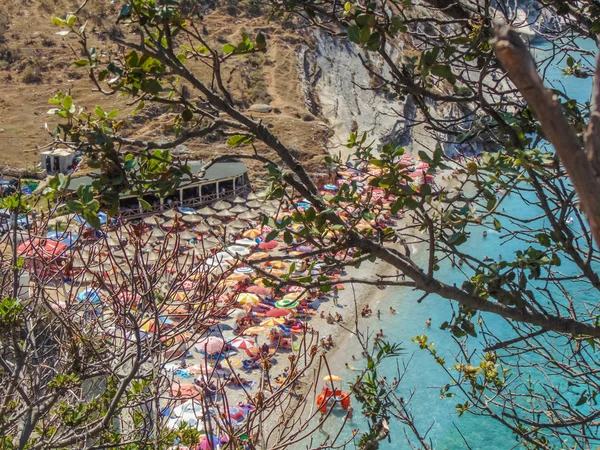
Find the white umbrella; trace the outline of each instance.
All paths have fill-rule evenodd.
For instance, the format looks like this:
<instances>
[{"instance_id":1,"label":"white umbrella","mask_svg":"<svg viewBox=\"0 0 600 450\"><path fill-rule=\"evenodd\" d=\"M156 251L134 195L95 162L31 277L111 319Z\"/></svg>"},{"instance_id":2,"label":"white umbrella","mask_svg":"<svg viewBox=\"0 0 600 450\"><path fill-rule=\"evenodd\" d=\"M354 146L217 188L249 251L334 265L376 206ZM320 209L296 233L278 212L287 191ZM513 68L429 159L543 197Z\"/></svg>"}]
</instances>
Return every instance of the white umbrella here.
<instances>
[{"instance_id":1,"label":"white umbrella","mask_svg":"<svg viewBox=\"0 0 600 450\"><path fill-rule=\"evenodd\" d=\"M238 214L244 213L248 211L248 208L245 207L241 205L237 205L235 206L229 210L229 211L233 213Z\"/></svg>"},{"instance_id":2,"label":"white umbrella","mask_svg":"<svg viewBox=\"0 0 600 450\"><path fill-rule=\"evenodd\" d=\"M167 211L162 213L163 216L171 219L177 216L181 218L182 214L177 212L174 210L169 210Z\"/></svg>"},{"instance_id":3,"label":"white umbrella","mask_svg":"<svg viewBox=\"0 0 600 450\"><path fill-rule=\"evenodd\" d=\"M185 215L182 219L184 222L189 223L198 223L202 222L202 218L198 215L188 214L190 215Z\"/></svg>"},{"instance_id":4,"label":"white umbrella","mask_svg":"<svg viewBox=\"0 0 600 450\"><path fill-rule=\"evenodd\" d=\"M225 210L231 208L232 205L229 203L225 201L219 201L212 205L213 209L218 210Z\"/></svg>"},{"instance_id":5,"label":"white umbrella","mask_svg":"<svg viewBox=\"0 0 600 450\"><path fill-rule=\"evenodd\" d=\"M197 238L197 235L194 233L190 231L186 230L187 231L184 231L179 235L181 239L185 240L189 240Z\"/></svg>"},{"instance_id":6,"label":"white umbrella","mask_svg":"<svg viewBox=\"0 0 600 450\"><path fill-rule=\"evenodd\" d=\"M242 204L246 203L246 199L245 199L241 197L237 196L232 202L232 203L237 204Z\"/></svg>"},{"instance_id":7,"label":"white umbrella","mask_svg":"<svg viewBox=\"0 0 600 450\"><path fill-rule=\"evenodd\" d=\"M250 227L250 225L246 222L237 219L228 224L229 227L236 229L245 229Z\"/></svg>"},{"instance_id":8,"label":"white umbrella","mask_svg":"<svg viewBox=\"0 0 600 450\"><path fill-rule=\"evenodd\" d=\"M205 207L197 211L198 214L204 216L210 216L216 214L217 211L216 211L208 206L205 206Z\"/></svg>"},{"instance_id":9,"label":"white umbrella","mask_svg":"<svg viewBox=\"0 0 600 450\"><path fill-rule=\"evenodd\" d=\"M207 224L211 226L218 226L222 224L222 222L218 219L211 217L210 216L207 220Z\"/></svg>"},{"instance_id":10,"label":"white umbrella","mask_svg":"<svg viewBox=\"0 0 600 450\"><path fill-rule=\"evenodd\" d=\"M252 192L249 194L248 195L246 199L249 200L247 201L254 200L258 199L258 197L255 193Z\"/></svg>"},{"instance_id":11,"label":"white umbrella","mask_svg":"<svg viewBox=\"0 0 600 450\"><path fill-rule=\"evenodd\" d=\"M143 219L143 223L149 225L159 225L164 222L164 220L158 216L151 216Z\"/></svg>"},{"instance_id":12,"label":"white umbrella","mask_svg":"<svg viewBox=\"0 0 600 450\"><path fill-rule=\"evenodd\" d=\"M231 252L244 256L250 254L250 250L246 247L239 245L235 245L227 247Z\"/></svg>"},{"instance_id":13,"label":"white umbrella","mask_svg":"<svg viewBox=\"0 0 600 450\"><path fill-rule=\"evenodd\" d=\"M247 202L246 206L252 208L260 208L264 206L264 203L260 201L256 200L252 200L252 201Z\"/></svg>"},{"instance_id":14,"label":"white umbrella","mask_svg":"<svg viewBox=\"0 0 600 450\"><path fill-rule=\"evenodd\" d=\"M196 232L203 233L207 233L212 229L207 224L201 223L194 228Z\"/></svg>"},{"instance_id":15,"label":"white umbrella","mask_svg":"<svg viewBox=\"0 0 600 450\"><path fill-rule=\"evenodd\" d=\"M228 217L232 217L236 214L228 210L221 210L216 214L218 218L219 217L224 217L224 218Z\"/></svg>"},{"instance_id":16,"label":"white umbrella","mask_svg":"<svg viewBox=\"0 0 600 450\"><path fill-rule=\"evenodd\" d=\"M259 244L255 241L251 239L246 238L242 238L235 241L235 244L243 246L251 247Z\"/></svg>"},{"instance_id":17,"label":"white umbrella","mask_svg":"<svg viewBox=\"0 0 600 450\"><path fill-rule=\"evenodd\" d=\"M252 220L256 219L259 215L259 213L255 211L247 211L237 216L239 219L248 220Z\"/></svg>"}]
</instances>

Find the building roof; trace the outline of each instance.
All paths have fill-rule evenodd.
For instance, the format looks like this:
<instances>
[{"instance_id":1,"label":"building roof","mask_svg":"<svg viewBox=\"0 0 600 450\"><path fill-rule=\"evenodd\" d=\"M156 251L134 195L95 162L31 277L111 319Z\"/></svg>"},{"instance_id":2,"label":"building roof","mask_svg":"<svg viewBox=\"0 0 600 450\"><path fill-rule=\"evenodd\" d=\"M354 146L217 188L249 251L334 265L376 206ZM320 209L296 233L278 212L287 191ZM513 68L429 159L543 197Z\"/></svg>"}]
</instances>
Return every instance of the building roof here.
<instances>
[{"instance_id":1,"label":"building roof","mask_svg":"<svg viewBox=\"0 0 600 450\"><path fill-rule=\"evenodd\" d=\"M248 170L244 163L236 160L224 162L218 162L209 167L203 177L198 180L194 180L194 183L216 181L240 176L247 172ZM80 185L89 185L99 175L94 173L89 176L78 177L71 179L68 190L76 191ZM190 168L192 175L197 176L205 165L203 161L187 161ZM189 179L186 182L185 178L179 187L182 188L191 183Z\"/></svg>"}]
</instances>

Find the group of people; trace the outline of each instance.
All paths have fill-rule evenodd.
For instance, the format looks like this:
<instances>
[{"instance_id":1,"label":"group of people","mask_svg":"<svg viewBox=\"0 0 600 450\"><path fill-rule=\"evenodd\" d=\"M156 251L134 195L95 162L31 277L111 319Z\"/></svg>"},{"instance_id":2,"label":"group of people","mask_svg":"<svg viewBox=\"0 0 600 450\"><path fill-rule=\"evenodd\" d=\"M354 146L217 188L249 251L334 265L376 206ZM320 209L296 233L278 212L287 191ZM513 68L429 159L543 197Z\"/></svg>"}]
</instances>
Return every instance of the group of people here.
<instances>
[{"instance_id":1,"label":"group of people","mask_svg":"<svg viewBox=\"0 0 600 450\"><path fill-rule=\"evenodd\" d=\"M327 338L321 338L321 347L325 349L325 350L329 350L335 346L333 339L331 334L329 334Z\"/></svg>"}]
</instances>

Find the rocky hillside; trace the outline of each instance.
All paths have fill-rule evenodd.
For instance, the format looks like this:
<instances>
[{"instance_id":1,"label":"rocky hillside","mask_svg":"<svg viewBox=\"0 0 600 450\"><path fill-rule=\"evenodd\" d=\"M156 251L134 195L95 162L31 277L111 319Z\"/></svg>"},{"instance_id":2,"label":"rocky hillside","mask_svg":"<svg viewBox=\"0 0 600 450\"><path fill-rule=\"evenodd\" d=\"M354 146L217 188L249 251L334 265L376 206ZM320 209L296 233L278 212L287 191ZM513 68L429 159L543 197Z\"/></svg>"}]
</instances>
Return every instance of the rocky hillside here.
<instances>
[{"instance_id":1,"label":"rocky hillside","mask_svg":"<svg viewBox=\"0 0 600 450\"><path fill-rule=\"evenodd\" d=\"M286 28L277 23L270 23L242 2L230 2L207 12L203 19L207 36L216 44L236 41L242 32L255 33L262 30L268 37L268 52L234 60L225 68L226 82L239 106L265 122L315 172L322 170L322 158L327 151L347 151L343 145L353 130L367 131L376 143L393 139L404 144L428 147L435 145L419 127L406 127L416 116L416 108L410 101L400 102L376 87L367 70L358 63L357 47L320 32L307 32ZM0 99L0 163L29 168L37 165L39 152L49 141L48 128L53 130L53 118L46 114L49 107L47 100L59 90L70 91L76 103L92 109L98 103L108 110L118 108L126 118L131 108L124 97L105 97L92 91L92 87L84 72L70 64L76 55L70 39L56 35L56 28L50 23L53 15L64 15L78 6L73 0L16 0L0 5L0 81L2 88ZM164 109L150 108L138 116L128 118L126 131L129 135L160 140L168 138L170 120ZM88 16L98 46L109 46L98 18L106 15L112 3L102 0L89 0ZM179 151L192 157L207 158L224 150L225 144L221 138L192 141ZM397 58L404 50L401 42L395 52ZM203 67L194 67L199 73Z\"/></svg>"}]
</instances>

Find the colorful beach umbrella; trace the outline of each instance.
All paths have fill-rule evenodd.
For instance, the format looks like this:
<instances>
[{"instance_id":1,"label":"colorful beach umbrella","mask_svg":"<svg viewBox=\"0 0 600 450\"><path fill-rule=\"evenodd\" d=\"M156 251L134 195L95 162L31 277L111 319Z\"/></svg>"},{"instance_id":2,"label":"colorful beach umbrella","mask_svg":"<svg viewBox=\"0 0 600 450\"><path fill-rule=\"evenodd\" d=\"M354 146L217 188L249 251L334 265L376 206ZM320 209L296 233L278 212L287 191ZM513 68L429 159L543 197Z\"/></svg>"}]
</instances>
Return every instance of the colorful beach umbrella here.
<instances>
[{"instance_id":1,"label":"colorful beach umbrella","mask_svg":"<svg viewBox=\"0 0 600 450\"><path fill-rule=\"evenodd\" d=\"M292 309L297 307L299 303L295 301L290 299L282 299L276 302L275 301L275 306L279 308L283 308Z\"/></svg>"},{"instance_id":2,"label":"colorful beach umbrella","mask_svg":"<svg viewBox=\"0 0 600 450\"><path fill-rule=\"evenodd\" d=\"M254 327L250 327L245 330L244 330L243 334L248 335L256 335L264 333L268 330L267 329L263 327L255 326Z\"/></svg>"},{"instance_id":3,"label":"colorful beach umbrella","mask_svg":"<svg viewBox=\"0 0 600 450\"><path fill-rule=\"evenodd\" d=\"M265 320L260 323L260 326L267 327L272 327L284 324L285 320L281 318L278 318L272 317L266 320Z\"/></svg>"},{"instance_id":4,"label":"colorful beach umbrella","mask_svg":"<svg viewBox=\"0 0 600 450\"><path fill-rule=\"evenodd\" d=\"M225 342L221 338L213 336L208 337L200 340L196 343L195 347L209 354L213 354L221 352L225 346Z\"/></svg>"},{"instance_id":5,"label":"colorful beach umbrella","mask_svg":"<svg viewBox=\"0 0 600 450\"><path fill-rule=\"evenodd\" d=\"M259 303L260 301L258 295L250 293L239 293L236 298L236 302L240 304L241 305L250 304L255 305Z\"/></svg>"},{"instance_id":6,"label":"colorful beach umbrella","mask_svg":"<svg viewBox=\"0 0 600 450\"><path fill-rule=\"evenodd\" d=\"M262 233L260 230L256 229L249 229L251 230L244 231L242 235L245 238L249 238L254 239L260 236Z\"/></svg>"},{"instance_id":7,"label":"colorful beach umbrella","mask_svg":"<svg viewBox=\"0 0 600 450\"><path fill-rule=\"evenodd\" d=\"M328 375L323 378L323 381L340 381L342 380L339 376L335 375Z\"/></svg>"},{"instance_id":8,"label":"colorful beach umbrella","mask_svg":"<svg viewBox=\"0 0 600 450\"><path fill-rule=\"evenodd\" d=\"M96 289L87 289L87 290L80 292L77 296L77 300L82 301L82 302L87 301L93 303L100 303L101 301L100 295Z\"/></svg>"},{"instance_id":9,"label":"colorful beach umbrella","mask_svg":"<svg viewBox=\"0 0 600 450\"><path fill-rule=\"evenodd\" d=\"M256 347L256 343L251 339L238 337L238 338L233 339L230 343L233 347L240 349L248 349L254 347Z\"/></svg>"}]
</instances>

